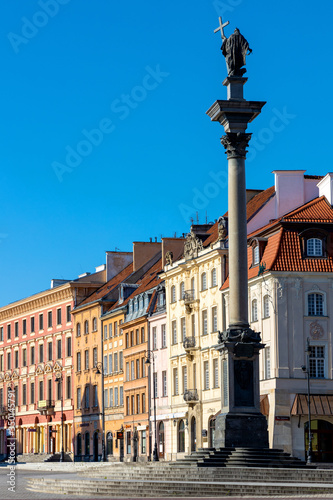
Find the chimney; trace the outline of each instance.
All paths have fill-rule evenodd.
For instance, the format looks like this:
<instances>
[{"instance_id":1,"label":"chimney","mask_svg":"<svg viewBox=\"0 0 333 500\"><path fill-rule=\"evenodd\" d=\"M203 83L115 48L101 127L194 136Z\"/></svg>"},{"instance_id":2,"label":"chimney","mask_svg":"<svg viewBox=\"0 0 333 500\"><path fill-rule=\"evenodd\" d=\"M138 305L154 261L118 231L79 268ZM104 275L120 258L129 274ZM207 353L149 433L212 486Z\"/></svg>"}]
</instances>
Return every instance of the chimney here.
<instances>
[{"instance_id":1,"label":"chimney","mask_svg":"<svg viewBox=\"0 0 333 500\"><path fill-rule=\"evenodd\" d=\"M332 207L333 203L333 173L328 173L325 177L318 182L317 186L319 189L319 197L323 196L327 197L326 198Z\"/></svg>"},{"instance_id":2,"label":"chimney","mask_svg":"<svg viewBox=\"0 0 333 500\"><path fill-rule=\"evenodd\" d=\"M149 242L133 242L133 272L137 271L141 267L146 263L159 252L161 251L161 243L157 242L153 242L151 237Z\"/></svg>"},{"instance_id":3,"label":"chimney","mask_svg":"<svg viewBox=\"0 0 333 500\"><path fill-rule=\"evenodd\" d=\"M133 256L132 252L125 252L108 251L106 254L106 281L108 281L118 274L133 261Z\"/></svg>"},{"instance_id":4,"label":"chimney","mask_svg":"<svg viewBox=\"0 0 333 500\"><path fill-rule=\"evenodd\" d=\"M305 170L276 170L272 172L275 176L276 207L275 217L278 218L298 207L302 206L305 202L305 189L304 174Z\"/></svg>"},{"instance_id":5,"label":"chimney","mask_svg":"<svg viewBox=\"0 0 333 500\"><path fill-rule=\"evenodd\" d=\"M165 265L165 256L168 251L171 251L173 254L173 261L175 261L179 259L182 255L184 250L184 246L185 238L162 238L162 267L166 266Z\"/></svg>"}]
</instances>

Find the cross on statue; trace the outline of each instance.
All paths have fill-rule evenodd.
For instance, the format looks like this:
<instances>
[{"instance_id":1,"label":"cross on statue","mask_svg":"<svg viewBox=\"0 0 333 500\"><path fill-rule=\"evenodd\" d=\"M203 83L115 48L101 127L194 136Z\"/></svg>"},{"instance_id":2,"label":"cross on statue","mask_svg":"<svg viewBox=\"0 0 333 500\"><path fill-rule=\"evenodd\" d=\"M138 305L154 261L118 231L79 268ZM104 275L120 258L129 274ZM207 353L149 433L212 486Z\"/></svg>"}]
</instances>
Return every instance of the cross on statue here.
<instances>
[{"instance_id":1,"label":"cross on statue","mask_svg":"<svg viewBox=\"0 0 333 500\"><path fill-rule=\"evenodd\" d=\"M221 35L222 39L223 40L227 38L224 33L224 28L230 24L229 21L228 21L223 24L222 19L222 17L219 17L219 21L220 25L219 28L215 29L214 32L214 33L218 33L216 32L221 31Z\"/></svg>"}]
</instances>

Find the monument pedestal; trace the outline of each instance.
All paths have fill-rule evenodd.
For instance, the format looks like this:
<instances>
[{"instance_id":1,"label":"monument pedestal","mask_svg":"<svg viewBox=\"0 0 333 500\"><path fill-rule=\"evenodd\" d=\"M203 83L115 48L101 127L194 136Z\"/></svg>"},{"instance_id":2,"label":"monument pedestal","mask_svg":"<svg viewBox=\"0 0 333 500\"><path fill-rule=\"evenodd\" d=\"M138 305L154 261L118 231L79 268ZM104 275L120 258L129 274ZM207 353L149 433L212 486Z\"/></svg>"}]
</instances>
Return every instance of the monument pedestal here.
<instances>
[{"instance_id":1,"label":"monument pedestal","mask_svg":"<svg viewBox=\"0 0 333 500\"><path fill-rule=\"evenodd\" d=\"M264 449L269 447L268 439L267 422L266 417L260 413L259 414L247 413L230 413L226 414L221 414L216 417L215 426L215 433L214 444L215 448L264 448Z\"/></svg>"}]
</instances>

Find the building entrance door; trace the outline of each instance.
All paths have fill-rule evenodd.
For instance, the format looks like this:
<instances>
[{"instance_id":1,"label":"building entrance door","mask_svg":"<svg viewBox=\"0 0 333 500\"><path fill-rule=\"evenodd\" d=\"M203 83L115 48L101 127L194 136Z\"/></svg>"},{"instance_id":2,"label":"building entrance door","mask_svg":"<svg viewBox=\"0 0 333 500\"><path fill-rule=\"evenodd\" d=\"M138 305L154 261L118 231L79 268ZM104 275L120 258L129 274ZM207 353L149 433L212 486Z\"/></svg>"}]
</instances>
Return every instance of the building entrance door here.
<instances>
[{"instance_id":1,"label":"building entrance door","mask_svg":"<svg viewBox=\"0 0 333 500\"><path fill-rule=\"evenodd\" d=\"M164 427L164 423L161 421L159 425L159 456L160 458L164 458L165 448L165 440Z\"/></svg>"},{"instance_id":2,"label":"building entrance door","mask_svg":"<svg viewBox=\"0 0 333 500\"><path fill-rule=\"evenodd\" d=\"M333 462L333 424L327 421L321 420L311 420L312 448L312 462ZM305 437L305 453L307 457L309 441L308 440L308 422L306 422L304 427Z\"/></svg>"},{"instance_id":3,"label":"building entrance door","mask_svg":"<svg viewBox=\"0 0 333 500\"><path fill-rule=\"evenodd\" d=\"M98 461L98 432L95 432L93 436L93 461Z\"/></svg>"},{"instance_id":4,"label":"building entrance door","mask_svg":"<svg viewBox=\"0 0 333 500\"><path fill-rule=\"evenodd\" d=\"M195 417L192 417L191 422L191 452L196 451L196 421Z\"/></svg>"}]
</instances>

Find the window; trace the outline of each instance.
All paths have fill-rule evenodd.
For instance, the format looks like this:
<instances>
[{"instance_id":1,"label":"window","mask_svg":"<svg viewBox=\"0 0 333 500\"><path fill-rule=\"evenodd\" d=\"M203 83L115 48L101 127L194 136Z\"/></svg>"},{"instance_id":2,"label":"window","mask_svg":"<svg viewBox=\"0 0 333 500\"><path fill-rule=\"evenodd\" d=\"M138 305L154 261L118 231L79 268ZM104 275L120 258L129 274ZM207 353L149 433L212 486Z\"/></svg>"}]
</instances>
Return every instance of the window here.
<instances>
[{"instance_id":1,"label":"window","mask_svg":"<svg viewBox=\"0 0 333 500\"><path fill-rule=\"evenodd\" d=\"M30 327L31 333L34 333L35 331L35 317L31 317L30 321L31 323Z\"/></svg>"},{"instance_id":2,"label":"window","mask_svg":"<svg viewBox=\"0 0 333 500\"><path fill-rule=\"evenodd\" d=\"M108 406L108 389L104 389L104 408L107 408Z\"/></svg>"},{"instance_id":3,"label":"window","mask_svg":"<svg viewBox=\"0 0 333 500\"><path fill-rule=\"evenodd\" d=\"M259 245L257 244L253 249L253 265L258 265L259 263Z\"/></svg>"},{"instance_id":4,"label":"window","mask_svg":"<svg viewBox=\"0 0 333 500\"><path fill-rule=\"evenodd\" d=\"M207 276L205 272L203 274L202 272L201 279L201 290L203 291L207 289Z\"/></svg>"},{"instance_id":5,"label":"window","mask_svg":"<svg viewBox=\"0 0 333 500\"><path fill-rule=\"evenodd\" d=\"M95 317L93 318L92 327L92 331L97 331L97 318Z\"/></svg>"},{"instance_id":6,"label":"window","mask_svg":"<svg viewBox=\"0 0 333 500\"><path fill-rule=\"evenodd\" d=\"M67 337L66 340L66 345L67 357L73 356L72 355L72 341L71 337Z\"/></svg>"},{"instance_id":7,"label":"window","mask_svg":"<svg viewBox=\"0 0 333 500\"><path fill-rule=\"evenodd\" d=\"M253 299L252 302L252 322L254 322L258 320L257 302L257 299Z\"/></svg>"},{"instance_id":8,"label":"window","mask_svg":"<svg viewBox=\"0 0 333 500\"><path fill-rule=\"evenodd\" d=\"M52 361L53 357L53 352L52 354L53 348L52 350L53 345L52 347L52 342L48 342L47 346L48 352L48 361Z\"/></svg>"},{"instance_id":9,"label":"window","mask_svg":"<svg viewBox=\"0 0 333 500\"><path fill-rule=\"evenodd\" d=\"M9 323L7 326L7 340L10 340L11 338L11 326Z\"/></svg>"},{"instance_id":10,"label":"window","mask_svg":"<svg viewBox=\"0 0 333 500\"><path fill-rule=\"evenodd\" d=\"M114 353L114 371L117 372L119 371L118 366L118 353Z\"/></svg>"},{"instance_id":11,"label":"window","mask_svg":"<svg viewBox=\"0 0 333 500\"><path fill-rule=\"evenodd\" d=\"M0 327L0 341L3 341L4 340L3 331L3 327Z\"/></svg>"},{"instance_id":12,"label":"window","mask_svg":"<svg viewBox=\"0 0 333 500\"><path fill-rule=\"evenodd\" d=\"M308 257L312 256L319 257L323 256L323 243L321 239L317 238L311 238L307 240L307 255Z\"/></svg>"},{"instance_id":13,"label":"window","mask_svg":"<svg viewBox=\"0 0 333 500\"><path fill-rule=\"evenodd\" d=\"M166 397L167 395L167 373L166 371L162 371L162 397Z\"/></svg>"},{"instance_id":14,"label":"window","mask_svg":"<svg viewBox=\"0 0 333 500\"><path fill-rule=\"evenodd\" d=\"M207 335L208 333L208 327L207 314L207 310L203 310L205 311L202 311L202 335Z\"/></svg>"},{"instance_id":15,"label":"window","mask_svg":"<svg viewBox=\"0 0 333 500\"><path fill-rule=\"evenodd\" d=\"M219 386L219 378L218 363L218 359L216 358L214 359L213 360L213 364L214 382L214 388L218 388Z\"/></svg>"},{"instance_id":16,"label":"window","mask_svg":"<svg viewBox=\"0 0 333 500\"><path fill-rule=\"evenodd\" d=\"M113 397L113 388L110 388L109 391L109 403L110 407L113 407L114 406Z\"/></svg>"},{"instance_id":17,"label":"window","mask_svg":"<svg viewBox=\"0 0 333 500\"><path fill-rule=\"evenodd\" d=\"M146 453L146 431L141 431L141 451L142 455L145 455Z\"/></svg>"},{"instance_id":18,"label":"window","mask_svg":"<svg viewBox=\"0 0 333 500\"><path fill-rule=\"evenodd\" d=\"M26 384L23 384L22 387L22 404L25 405L27 404L26 389Z\"/></svg>"},{"instance_id":19,"label":"window","mask_svg":"<svg viewBox=\"0 0 333 500\"><path fill-rule=\"evenodd\" d=\"M66 398L69 399L71 398L71 376L66 376Z\"/></svg>"},{"instance_id":20,"label":"window","mask_svg":"<svg viewBox=\"0 0 333 500\"><path fill-rule=\"evenodd\" d=\"M153 350L157 350L157 327L153 327L152 331L153 343Z\"/></svg>"},{"instance_id":21,"label":"window","mask_svg":"<svg viewBox=\"0 0 333 500\"><path fill-rule=\"evenodd\" d=\"M47 392L47 396L50 401L52 398L52 379L48 379L47 383L48 385Z\"/></svg>"},{"instance_id":22,"label":"window","mask_svg":"<svg viewBox=\"0 0 333 500\"><path fill-rule=\"evenodd\" d=\"M3 371L4 369L4 356L2 353L0 356L0 371ZM1 406L1 402L0 404Z\"/></svg>"},{"instance_id":23,"label":"window","mask_svg":"<svg viewBox=\"0 0 333 500\"><path fill-rule=\"evenodd\" d=\"M186 283L182 282L180 284L180 300L183 300L184 299L185 289L185 284Z\"/></svg>"},{"instance_id":24,"label":"window","mask_svg":"<svg viewBox=\"0 0 333 500\"><path fill-rule=\"evenodd\" d=\"M121 370L122 372L123 368L123 353L121 350L119 353L119 370Z\"/></svg>"},{"instance_id":25,"label":"window","mask_svg":"<svg viewBox=\"0 0 333 500\"><path fill-rule=\"evenodd\" d=\"M44 348L43 344L40 344L39 347L39 361L41 364L44 360L44 352L43 348Z\"/></svg>"},{"instance_id":26,"label":"window","mask_svg":"<svg viewBox=\"0 0 333 500\"><path fill-rule=\"evenodd\" d=\"M209 388L209 366L208 361L204 361L204 390L208 390Z\"/></svg>"},{"instance_id":27,"label":"window","mask_svg":"<svg viewBox=\"0 0 333 500\"><path fill-rule=\"evenodd\" d=\"M146 411L146 400L145 393L143 393L142 396L142 413L145 413Z\"/></svg>"},{"instance_id":28,"label":"window","mask_svg":"<svg viewBox=\"0 0 333 500\"><path fill-rule=\"evenodd\" d=\"M182 369L182 378L183 388L183 392L184 394L187 390L187 366L183 366Z\"/></svg>"},{"instance_id":29,"label":"window","mask_svg":"<svg viewBox=\"0 0 333 500\"><path fill-rule=\"evenodd\" d=\"M118 336L118 322L115 322L114 325L114 335L115 337Z\"/></svg>"},{"instance_id":30,"label":"window","mask_svg":"<svg viewBox=\"0 0 333 500\"><path fill-rule=\"evenodd\" d=\"M267 295L265 295L263 299L263 308L264 318L268 318L270 314L269 305L269 296Z\"/></svg>"},{"instance_id":31,"label":"window","mask_svg":"<svg viewBox=\"0 0 333 500\"><path fill-rule=\"evenodd\" d=\"M48 328L51 328L52 326L52 311L49 311L47 316L48 318Z\"/></svg>"},{"instance_id":32,"label":"window","mask_svg":"<svg viewBox=\"0 0 333 500\"><path fill-rule=\"evenodd\" d=\"M23 319L22 326L22 334L25 335L27 334L27 323L26 319Z\"/></svg>"},{"instance_id":33,"label":"window","mask_svg":"<svg viewBox=\"0 0 333 500\"><path fill-rule=\"evenodd\" d=\"M136 405L136 413L139 414L140 412L140 394L137 394L136 397L137 400Z\"/></svg>"},{"instance_id":34,"label":"window","mask_svg":"<svg viewBox=\"0 0 333 500\"><path fill-rule=\"evenodd\" d=\"M166 348L166 325L164 324L162 325L161 326L161 348Z\"/></svg>"},{"instance_id":35,"label":"window","mask_svg":"<svg viewBox=\"0 0 333 500\"><path fill-rule=\"evenodd\" d=\"M85 370L88 370L89 368L89 352L87 349L85 352Z\"/></svg>"},{"instance_id":36,"label":"window","mask_svg":"<svg viewBox=\"0 0 333 500\"><path fill-rule=\"evenodd\" d=\"M106 325L104 325L104 340L107 340L108 336L108 326Z\"/></svg>"},{"instance_id":37,"label":"window","mask_svg":"<svg viewBox=\"0 0 333 500\"><path fill-rule=\"evenodd\" d=\"M265 379L270 379L271 377L271 368L270 351L270 347L268 346L264 348L265 362Z\"/></svg>"},{"instance_id":38,"label":"window","mask_svg":"<svg viewBox=\"0 0 333 500\"><path fill-rule=\"evenodd\" d=\"M39 314L39 330L43 330L44 328L44 323L43 318L44 318L43 314Z\"/></svg>"},{"instance_id":39,"label":"window","mask_svg":"<svg viewBox=\"0 0 333 500\"><path fill-rule=\"evenodd\" d=\"M113 326L111 322L109 325L109 338L112 338L112 330L113 332L112 326Z\"/></svg>"},{"instance_id":40,"label":"window","mask_svg":"<svg viewBox=\"0 0 333 500\"><path fill-rule=\"evenodd\" d=\"M57 384L57 400L60 400L61 399L61 395L62 385L61 379L58 379Z\"/></svg>"},{"instance_id":41,"label":"window","mask_svg":"<svg viewBox=\"0 0 333 500\"><path fill-rule=\"evenodd\" d=\"M184 316L182 319L181 317L181 329L182 341L184 341L186 337L186 320Z\"/></svg>"},{"instance_id":42,"label":"window","mask_svg":"<svg viewBox=\"0 0 333 500\"><path fill-rule=\"evenodd\" d=\"M140 378L140 359L136 359L136 377L137 379Z\"/></svg>"},{"instance_id":43,"label":"window","mask_svg":"<svg viewBox=\"0 0 333 500\"><path fill-rule=\"evenodd\" d=\"M88 458L90 455L90 436L89 432L86 432L85 435L85 454Z\"/></svg>"},{"instance_id":44,"label":"window","mask_svg":"<svg viewBox=\"0 0 333 500\"><path fill-rule=\"evenodd\" d=\"M196 330L195 325L195 316L194 313L191 317L191 323L192 335L194 338Z\"/></svg>"},{"instance_id":45,"label":"window","mask_svg":"<svg viewBox=\"0 0 333 500\"><path fill-rule=\"evenodd\" d=\"M211 286L213 287L217 286L217 273L215 267L213 270L212 268L211 275Z\"/></svg>"},{"instance_id":46,"label":"window","mask_svg":"<svg viewBox=\"0 0 333 500\"><path fill-rule=\"evenodd\" d=\"M191 280L191 291L193 295L193 298L195 298L195 279L194 276Z\"/></svg>"},{"instance_id":47,"label":"window","mask_svg":"<svg viewBox=\"0 0 333 500\"><path fill-rule=\"evenodd\" d=\"M177 302L176 301L176 287L173 285L171 288L171 303Z\"/></svg>"},{"instance_id":48,"label":"window","mask_svg":"<svg viewBox=\"0 0 333 500\"><path fill-rule=\"evenodd\" d=\"M141 329L141 343L144 343L145 341L145 330L143 326Z\"/></svg>"},{"instance_id":49,"label":"window","mask_svg":"<svg viewBox=\"0 0 333 500\"><path fill-rule=\"evenodd\" d=\"M59 307L57 310L57 325L61 325L62 321L61 320L61 310Z\"/></svg>"},{"instance_id":50,"label":"window","mask_svg":"<svg viewBox=\"0 0 333 500\"><path fill-rule=\"evenodd\" d=\"M185 452L185 427L184 420L180 420L179 422L178 429L178 452L182 453Z\"/></svg>"},{"instance_id":51,"label":"window","mask_svg":"<svg viewBox=\"0 0 333 500\"><path fill-rule=\"evenodd\" d=\"M81 352L77 352L77 360L76 358L77 364L77 371L81 371Z\"/></svg>"},{"instance_id":52,"label":"window","mask_svg":"<svg viewBox=\"0 0 333 500\"><path fill-rule=\"evenodd\" d=\"M34 404L35 400L35 385L36 384L32 383L30 385L30 404Z\"/></svg>"},{"instance_id":53,"label":"window","mask_svg":"<svg viewBox=\"0 0 333 500\"><path fill-rule=\"evenodd\" d=\"M44 400L44 386L43 381L40 381L39 384L39 400Z\"/></svg>"},{"instance_id":54,"label":"window","mask_svg":"<svg viewBox=\"0 0 333 500\"><path fill-rule=\"evenodd\" d=\"M14 327L14 336L17 337L19 336L19 327L18 322L15 322Z\"/></svg>"},{"instance_id":55,"label":"window","mask_svg":"<svg viewBox=\"0 0 333 500\"><path fill-rule=\"evenodd\" d=\"M76 327L76 336L79 337L81 336L81 326L79 322Z\"/></svg>"},{"instance_id":56,"label":"window","mask_svg":"<svg viewBox=\"0 0 333 500\"><path fill-rule=\"evenodd\" d=\"M320 293L309 293L308 296L308 315L311 316L323 316L324 314L324 295Z\"/></svg>"},{"instance_id":57,"label":"window","mask_svg":"<svg viewBox=\"0 0 333 500\"><path fill-rule=\"evenodd\" d=\"M93 407L98 407L98 387L99 386L95 385L93 387L93 396L94 394L93 403Z\"/></svg>"},{"instance_id":58,"label":"window","mask_svg":"<svg viewBox=\"0 0 333 500\"><path fill-rule=\"evenodd\" d=\"M11 368L11 353L9 352L7 352L7 370L10 370Z\"/></svg>"},{"instance_id":59,"label":"window","mask_svg":"<svg viewBox=\"0 0 333 500\"><path fill-rule=\"evenodd\" d=\"M130 401L129 403L130 399L128 395L126 398L126 415L130 415Z\"/></svg>"},{"instance_id":60,"label":"window","mask_svg":"<svg viewBox=\"0 0 333 500\"><path fill-rule=\"evenodd\" d=\"M22 363L24 367L27 366L27 351L28 350L24 349L22 351Z\"/></svg>"},{"instance_id":61,"label":"window","mask_svg":"<svg viewBox=\"0 0 333 500\"><path fill-rule=\"evenodd\" d=\"M88 334L89 332L89 324L87 320L84 322L84 334Z\"/></svg>"},{"instance_id":62,"label":"window","mask_svg":"<svg viewBox=\"0 0 333 500\"><path fill-rule=\"evenodd\" d=\"M103 367L104 375L107 375L108 371L108 358L106 354L103 358Z\"/></svg>"},{"instance_id":63,"label":"window","mask_svg":"<svg viewBox=\"0 0 333 500\"><path fill-rule=\"evenodd\" d=\"M145 358L143 357L141 361L141 375L143 379L146 375L145 374L145 369L146 365L145 362Z\"/></svg>"},{"instance_id":64,"label":"window","mask_svg":"<svg viewBox=\"0 0 333 500\"><path fill-rule=\"evenodd\" d=\"M310 355L309 359L310 377L313 378L324 378L325 376L324 363L325 365L325 350L324 346L310 346Z\"/></svg>"},{"instance_id":65,"label":"window","mask_svg":"<svg viewBox=\"0 0 333 500\"><path fill-rule=\"evenodd\" d=\"M174 395L178 395L179 391L178 382L178 370L179 369L175 368L173 370L173 382L174 388L173 386L174 391Z\"/></svg>"},{"instance_id":66,"label":"window","mask_svg":"<svg viewBox=\"0 0 333 500\"><path fill-rule=\"evenodd\" d=\"M215 306L213 307L212 308L212 332L217 332L218 330L217 312L217 307Z\"/></svg>"},{"instance_id":67,"label":"window","mask_svg":"<svg viewBox=\"0 0 333 500\"><path fill-rule=\"evenodd\" d=\"M97 347L94 347L93 350L93 368L96 368L97 366L98 359L97 356Z\"/></svg>"},{"instance_id":68,"label":"window","mask_svg":"<svg viewBox=\"0 0 333 500\"><path fill-rule=\"evenodd\" d=\"M60 339L58 340L57 341L57 359L61 359L62 357L62 340Z\"/></svg>"},{"instance_id":69,"label":"window","mask_svg":"<svg viewBox=\"0 0 333 500\"><path fill-rule=\"evenodd\" d=\"M135 413L135 399L133 394L131 397L131 414L134 415Z\"/></svg>"},{"instance_id":70,"label":"window","mask_svg":"<svg viewBox=\"0 0 333 500\"><path fill-rule=\"evenodd\" d=\"M31 346L30 353L30 363L31 365L35 364L35 347L33 346Z\"/></svg>"},{"instance_id":71,"label":"window","mask_svg":"<svg viewBox=\"0 0 333 500\"><path fill-rule=\"evenodd\" d=\"M126 444L127 444L126 448L126 452L129 456L131 453L131 431L127 431L126 434Z\"/></svg>"},{"instance_id":72,"label":"window","mask_svg":"<svg viewBox=\"0 0 333 500\"><path fill-rule=\"evenodd\" d=\"M129 362L126 362L126 381L129 381L130 379L129 366Z\"/></svg>"},{"instance_id":73,"label":"window","mask_svg":"<svg viewBox=\"0 0 333 500\"><path fill-rule=\"evenodd\" d=\"M115 387L114 392L115 399L114 402L115 406L118 406L118 387Z\"/></svg>"},{"instance_id":74,"label":"window","mask_svg":"<svg viewBox=\"0 0 333 500\"><path fill-rule=\"evenodd\" d=\"M81 388L78 388L77 391L77 408L80 409L81 407Z\"/></svg>"},{"instance_id":75,"label":"window","mask_svg":"<svg viewBox=\"0 0 333 500\"><path fill-rule=\"evenodd\" d=\"M158 389L157 378L157 374L158 373L154 372L153 377L153 391L154 391L153 393L155 398L159 397L158 396Z\"/></svg>"},{"instance_id":76,"label":"window","mask_svg":"<svg viewBox=\"0 0 333 500\"><path fill-rule=\"evenodd\" d=\"M131 363L131 380L134 380L135 379L134 366L134 360L132 360Z\"/></svg>"},{"instance_id":77,"label":"window","mask_svg":"<svg viewBox=\"0 0 333 500\"><path fill-rule=\"evenodd\" d=\"M15 363L15 368L18 368L19 364L19 354L18 350L16 350L14 355Z\"/></svg>"},{"instance_id":78,"label":"window","mask_svg":"<svg viewBox=\"0 0 333 500\"><path fill-rule=\"evenodd\" d=\"M172 333L172 343L173 345L177 344L177 329L176 320L174 320L171 325Z\"/></svg>"},{"instance_id":79,"label":"window","mask_svg":"<svg viewBox=\"0 0 333 500\"><path fill-rule=\"evenodd\" d=\"M71 306L69 305L67 306L66 307L66 322L69 323L71 322Z\"/></svg>"},{"instance_id":80,"label":"window","mask_svg":"<svg viewBox=\"0 0 333 500\"><path fill-rule=\"evenodd\" d=\"M89 394L89 386L85 386L85 392L84 396L85 408L89 408L90 407Z\"/></svg>"},{"instance_id":81,"label":"window","mask_svg":"<svg viewBox=\"0 0 333 500\"><path fill-rule=\"evenodd\" d=\"M119 391L119 402L120 406L123 406L123 386L120 386Z\"/></svg>"}]
</instances>

